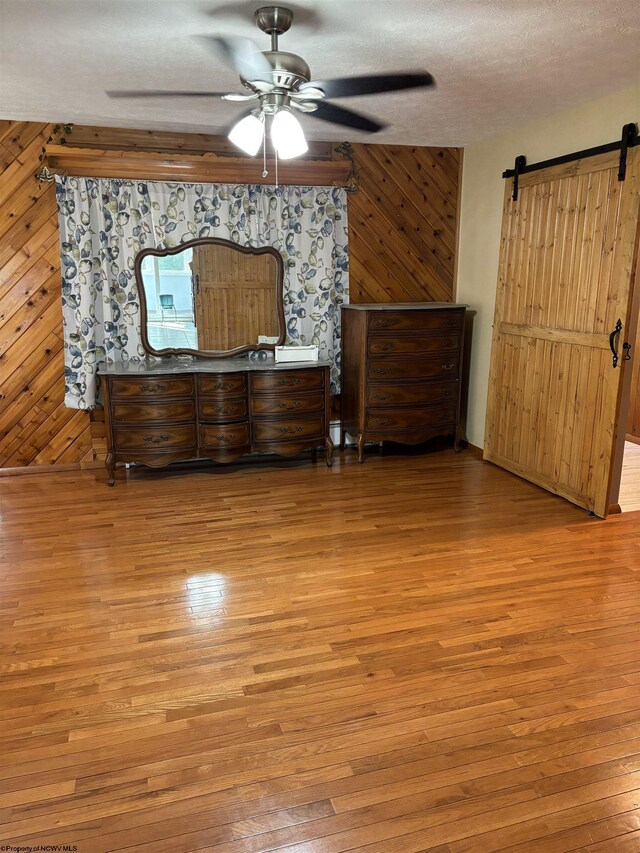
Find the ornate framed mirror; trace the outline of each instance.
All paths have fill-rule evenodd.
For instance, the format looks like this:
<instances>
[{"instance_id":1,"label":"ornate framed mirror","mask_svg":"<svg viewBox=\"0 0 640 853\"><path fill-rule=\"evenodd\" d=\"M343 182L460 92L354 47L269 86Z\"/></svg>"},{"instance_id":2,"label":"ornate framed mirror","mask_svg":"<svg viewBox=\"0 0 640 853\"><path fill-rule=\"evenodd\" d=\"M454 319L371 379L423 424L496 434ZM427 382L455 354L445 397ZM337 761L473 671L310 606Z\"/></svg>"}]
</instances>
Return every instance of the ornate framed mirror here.
<instances>
[{"instance_id":1,"label":"ornate framed mirror","mask_svg":"<svg viewBox=\"0 0 640 853\"><path fill-rule=\"evenodd\" d=\"M146 352L157 357L187 355L210 358L221 358L256 350L271 350L284 343L286 331L283 304L283 261L279 251L270 247L256 248L244 247L220 238L200 238L166 249L144 249L135 258L135 275L139 290L141 322L141 342Z\"/></svg>"}]
</instances>

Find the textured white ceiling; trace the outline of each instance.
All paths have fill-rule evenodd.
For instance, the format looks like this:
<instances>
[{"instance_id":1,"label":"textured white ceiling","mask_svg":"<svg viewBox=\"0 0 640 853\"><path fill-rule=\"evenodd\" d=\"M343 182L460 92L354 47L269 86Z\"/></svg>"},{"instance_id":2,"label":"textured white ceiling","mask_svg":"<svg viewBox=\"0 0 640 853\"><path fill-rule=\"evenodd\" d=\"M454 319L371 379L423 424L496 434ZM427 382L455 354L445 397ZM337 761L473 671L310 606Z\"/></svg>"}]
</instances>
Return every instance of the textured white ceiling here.
<instances>
[{"instance_id":1,"label":"textured white ceiling","mask_svg":"<svg viewBox=\"0 0 640 853\"><path fill-rule=\"evenodd\" d=\"M339 100L340 104L385 120L390 127L373 137L306 117L302 119L309 137L318 139L461 146L516 124L602 95L637 81L640 67L640 3L636 0L375 0L299 0L286 4L296 13L291 31L281 38L280 48L303 55L315 78L425 68L435 76L438 88ZM216 0L0 0L0 117L4 118L216 133L225 131L242 108L225 102L169 98L161 101L109 100L104 90L138 88L239 90L237 77L194 36L205 33L246 35L268 50L269 39L253 25L253 11L265 2L220 2Z\"/></svg>"}]
</instances>

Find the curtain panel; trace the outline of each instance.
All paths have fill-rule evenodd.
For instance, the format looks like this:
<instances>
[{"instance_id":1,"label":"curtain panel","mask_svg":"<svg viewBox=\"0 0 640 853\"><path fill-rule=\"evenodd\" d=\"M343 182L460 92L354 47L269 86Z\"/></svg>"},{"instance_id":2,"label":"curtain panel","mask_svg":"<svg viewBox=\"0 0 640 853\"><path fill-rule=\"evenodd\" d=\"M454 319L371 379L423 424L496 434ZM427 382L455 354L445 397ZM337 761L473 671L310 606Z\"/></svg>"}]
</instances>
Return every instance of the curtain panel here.
<instances>
[{"instance_id":1,"label":"curtain panel","mask_svg":"<svg viewBox=\"0 0 640 853\"><path fill-rule=\"evenodd\" d=\"M281 253L284 263L284 307L288 345L318 344L320 357L332 361L332 393L338 392L340 357L340 304L348 302L347 196L344 188L247 185L186 184L56 176L56 185L61 247L62 299L65 361L65 406L89 410L96 406L98 365L104 361L144 360L145 354L140 342L140 302L134 272L134 258L141 249L172 247L198 237L217 237L250 247L272 246Z\"/></svg>"}]
</instances>

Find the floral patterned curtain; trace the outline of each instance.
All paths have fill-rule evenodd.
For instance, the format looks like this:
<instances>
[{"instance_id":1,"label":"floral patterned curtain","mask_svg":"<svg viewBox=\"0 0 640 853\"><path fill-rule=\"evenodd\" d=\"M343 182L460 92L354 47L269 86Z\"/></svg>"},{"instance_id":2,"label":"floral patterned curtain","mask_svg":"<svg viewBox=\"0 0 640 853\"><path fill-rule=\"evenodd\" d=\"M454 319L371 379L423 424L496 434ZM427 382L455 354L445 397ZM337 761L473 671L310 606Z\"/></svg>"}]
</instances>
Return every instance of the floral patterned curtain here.
<instances>
[{"instance_id":1,"label":"floral patterned curtain","mask_svg":"<svg viewBox=\"0 0 640 853\"><path fill-rule=\"evenodd\" d=\"M71 408L92 409L96 404L98 364L103 361L143 360L146 356L140 342L139 298L134 273L134 258L141 249L171 247L197 237L221 237L247 247L273 246L284 259L284 304L288 344L318 344L321 358L332 360L332 391L337 392L340 360L339 304L348 301L347 215L346 190L334 187L184 184L126 180L56 177L61 246L63 315L66 383L65 404Z\"/></svg>"}]
</instances>

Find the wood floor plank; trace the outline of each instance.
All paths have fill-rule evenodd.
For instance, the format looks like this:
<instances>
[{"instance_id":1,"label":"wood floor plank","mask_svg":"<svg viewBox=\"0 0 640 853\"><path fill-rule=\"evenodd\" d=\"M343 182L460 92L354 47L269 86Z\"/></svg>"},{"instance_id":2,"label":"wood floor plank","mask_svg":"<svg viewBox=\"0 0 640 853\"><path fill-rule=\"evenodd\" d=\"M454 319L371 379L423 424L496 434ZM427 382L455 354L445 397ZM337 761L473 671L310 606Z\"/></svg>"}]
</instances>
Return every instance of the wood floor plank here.
<instances>
[{"instance_id":1,"label":"wood floor plank","mask_svg":"<svg viewBox=\"0 0 640 853\"><path fill-rule=\"evenodd\" d=\"M359 466L348 452L329 470L303 459L232 467L119 472L116 488L107 488L102 471L55 472L0 480L0 749L0 823L3 842L26 845L76 844L81 852L258 853L272 849L294 853L553 853L640 850L640 633L638 629L640 530L632 513L601 521L468 453L436 454L386 453Z\"/></svg>"}]
</instances>

